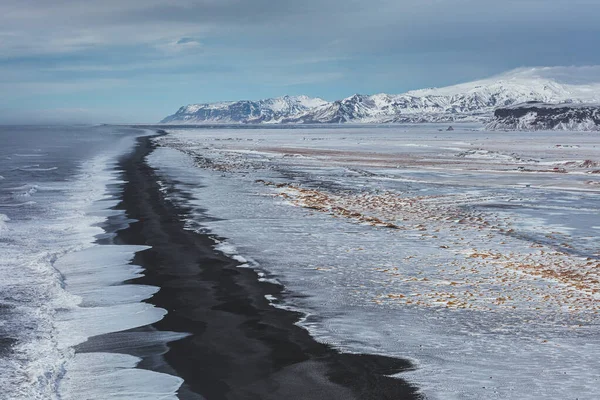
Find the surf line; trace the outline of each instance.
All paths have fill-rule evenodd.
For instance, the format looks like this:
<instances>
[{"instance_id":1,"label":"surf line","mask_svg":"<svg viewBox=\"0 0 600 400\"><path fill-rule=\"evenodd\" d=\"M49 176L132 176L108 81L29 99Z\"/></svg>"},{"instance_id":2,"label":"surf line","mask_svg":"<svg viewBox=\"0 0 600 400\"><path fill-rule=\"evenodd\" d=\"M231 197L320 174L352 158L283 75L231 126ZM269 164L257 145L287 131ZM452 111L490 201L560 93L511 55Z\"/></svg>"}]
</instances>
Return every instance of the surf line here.
<instances>
[{"instance_id":1,"label":"surf line","mask_svg":"<svg viewBox=\"0 0 600 400\"><path fill-rule=\"evenodd\" d=\"M147 301L168 311L163 319L153 324L151 328L161 331L189 333L185 338L169 343L164 359L168 365L141 363L141 367L170 372L184 379L184 383L178 391L181 399L250 399L313 398L344 399L374 398L383 399L419 399L418 389L403 380L389 377L393 374L414 369L409 361L380 356L361 354L345 354L314 340L307 331L295 324L302 317L299 313L273 307L266 297L282 297L283 286L260 281L256 270L238 267L240 263L215 250L215 237L185 229L185 216L191 211L185 204L185 195L146 163L145 159L156 147L151 137L139 137L133 153L119 162L125 183L121 205L131 222L126 229L117 232L119 243L152 246L147 250L136 254L132 262L145 268L145 276L132 282L160 287L159 291Z\"/></svg>"}]
</instances>

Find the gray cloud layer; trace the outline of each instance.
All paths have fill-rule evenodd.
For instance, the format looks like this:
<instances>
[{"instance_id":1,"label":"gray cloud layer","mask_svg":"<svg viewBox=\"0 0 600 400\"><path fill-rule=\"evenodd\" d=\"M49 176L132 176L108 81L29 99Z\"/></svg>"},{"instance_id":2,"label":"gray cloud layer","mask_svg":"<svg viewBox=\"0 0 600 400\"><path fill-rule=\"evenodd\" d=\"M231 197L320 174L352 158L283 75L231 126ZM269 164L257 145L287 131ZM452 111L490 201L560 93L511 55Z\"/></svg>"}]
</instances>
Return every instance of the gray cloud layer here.
<instances>
[{"instance_id":1,"label":"gray cloud layer","mask_svg":"<svg viewBox=\"0 0 600 400\"><path fill-rule=\"evenodd\" d=\"M301 85L306 91L321 89L320 95L334 97L356 91L395 91L423 86L447 84L485 76L522 65L571 65L600 64L600 54L594 50L600 33L600 2L593 0L328 0L108 0L89 2L70 0L3 0L0 4L0 91L18 91L24 96L92 88L103 82L132 89L153 83L168 82L182 86L191 82L215 82L213 86L197 84L204 94L199 100L213 100L216 85L224 96L255 97L263 94L256 89L272 87L272 95L280 94L292 85ZM0 106L14 99L0 96ZM237 95L233 84L246 89ZM249 80L261 86L251 86Z\"/></svg>"},{"instance_id":2,"label":"gray cloud layer","mask_svg":"<svg viewBox=\"0 0 600 400\"><path fill-rule=\"evenodd\" d=\"M572 39L582 39L581 35L599 33L600 2L587 0L506 0L501 2L486 0L372 0L368 2L352 0L277 0L195 0L166 0L125 1L106 0L95 2L84 2L71 0L35 1L4 0L0 5L0 48L4 57L37 53L69 52L97 46L152 45L175 42L183 37L195 37L241 44L255 48L292 47L324 49L329 45L342 51L413 51L468 50L486 46L515 47L527 46L528 42L540 44L543 38L553 39L558 47L570 41L565 35L575 35ZM588 37L588 44L592 43L594 37Z\"/></svg>"}]
</instances>

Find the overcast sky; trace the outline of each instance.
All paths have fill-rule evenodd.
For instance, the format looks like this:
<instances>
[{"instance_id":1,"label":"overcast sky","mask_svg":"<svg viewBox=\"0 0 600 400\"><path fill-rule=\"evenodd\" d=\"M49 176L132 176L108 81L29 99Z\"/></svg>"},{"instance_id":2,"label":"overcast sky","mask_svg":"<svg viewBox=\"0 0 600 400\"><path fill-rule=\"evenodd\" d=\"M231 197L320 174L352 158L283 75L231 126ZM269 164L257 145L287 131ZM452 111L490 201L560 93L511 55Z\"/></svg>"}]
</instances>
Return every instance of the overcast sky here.
<instances>
[{"instance_id":1,"label":"overcast sky","mask_svg":"<svg viewBox=\"0 0 600 400\"><path fill-rule=\"evenodd\" d=\"M332 100L358 93L398 93L417 88L446 85L482 78L521 66L600 65L600 53L597 48L600 35L600 0L590 0L206 0L1 0L0 5L0 123L33 122L155 122L184 104L222 100L255 99L291 94L306 94Z\"/></svg>"}]
</instances>

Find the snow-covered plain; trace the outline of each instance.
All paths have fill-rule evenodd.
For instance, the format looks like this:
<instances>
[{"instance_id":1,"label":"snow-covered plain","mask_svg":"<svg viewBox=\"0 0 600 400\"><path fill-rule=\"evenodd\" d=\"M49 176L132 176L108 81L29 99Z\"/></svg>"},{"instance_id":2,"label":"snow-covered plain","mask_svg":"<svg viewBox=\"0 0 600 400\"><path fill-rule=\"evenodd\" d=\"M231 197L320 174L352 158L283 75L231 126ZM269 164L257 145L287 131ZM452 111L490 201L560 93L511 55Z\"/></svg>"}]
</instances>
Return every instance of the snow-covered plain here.
<instances>
[{"instance_id":1,"label":"snow-covered plain","mask_svg":"<svg viewBox=\"0 0 600 400\"><path fill-rule=\"evenodd\" d=\"M300 322L313 336L344 351L391 355L413 360L416 369L401 376L419 386L427 399L600 399L600 282L600 250L598 243L600 220L600 137L595 133L521 132L485 132L463 125L448 133L441 125L288 129L181 129L155 140L160 146L148 159L167 182L176 179L178 189L187 196L173 197L173 201L184 202L194 210L188 216L188 228L225 237L216 247L262 272L263 279L280 281L287 289L285 297L273 300L274 305L303 311L307 316Z\"/></svg>"}]
</instances>

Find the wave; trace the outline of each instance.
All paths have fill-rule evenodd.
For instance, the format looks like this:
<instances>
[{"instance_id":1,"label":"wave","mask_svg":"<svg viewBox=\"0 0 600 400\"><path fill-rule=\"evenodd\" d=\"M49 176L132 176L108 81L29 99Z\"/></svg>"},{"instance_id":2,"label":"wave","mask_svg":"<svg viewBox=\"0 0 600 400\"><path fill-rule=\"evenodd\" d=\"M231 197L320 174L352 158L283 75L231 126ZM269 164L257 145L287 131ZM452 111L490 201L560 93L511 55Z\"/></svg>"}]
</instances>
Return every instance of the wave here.
<instances>
[{"instance_id":1,"label":"wave","mask_svg":"<svg viewBox=\"0 0 600 400\"><path fill-rule=\"evenodd\" d=\"M32 165L27 165L11 169L11 171L33 172L40 172L57 170L59 168L55 166L49 167L41 167L40 164L30 164Z\"/></svg>"},{"instance_id":2,"label":"wave","mask_svg":"<svg viewBox=\"0 0 600 400\"><path fill-rule=\"evenodd\" d=\"M10 220L10 219L7 215L3 214L0 213L0 234L1 236L3 232L8 230L8 226L7 222L11 221Z\"/></svg>"},{"instance_id":3,"label":"wave","mask_svg":"<svg viewBox=\"0 0 600 400\"><path fill-rule=\"evenodd\" d=\"M129 355L106 353L84 353L76 355L69 365L73 372L62 381L61 399L68 400L93 399L126 398L130 400L175 400L179 397L175 394L183 382L181 378L170 375L135 368L142 359ZM115 374L113 370L105 368L109 365L122 372ZM80 383L94 381L94 385L82 385Z\"/></svg>"},{"instance_id":4,"label":"wave","mask_svg":"<svg viewBox=\"0 0 600 400\"><path fill-rule=\"evenodd\" d=\"M129 355L99 352L77 353L74 347L95 336L128 330L158 322L167 312L143 301L157 292L157 287L123 284L128 280L143 276L143 269L130 263L137 252L147 250L147 246L101 245L96 243L96 237L106 233L101 227L108 217L121 217L124 212L113 207L118 200L107 189L121 182L115 161L122 151L115 151L92 158L81 165L79 175L65 189L65 194L49 207L50 212L42 218L12 221L0 213L0 235L10 226L11 242L9 247L0 241L0 273L7 284L0 295L3 306L12 311L0 329L0 335L16 339L8 357L0 352L0 393L11 393L11 399L95 399L118 398L174 399L182 380L177 377L136 368L141 359ZM35 193L39 187L27 183L17 188L25 193ZM132 336L129 343L145 343L149 340ZM22 207L35 202L0 205L4 207ZM175 340L186 335L174 334L168 340ZM29 165L28 171L40 168Z\"/></svg>"},{"instance_id":5,"label":"wave","mask_svg":"<svg viewBox=\"0 0 600 400\"><path fill-rule=\"evenodd\" d=\"M14 203L0 204L0 207L5 208L15 208L31 206L38 204L34 201L25 201L27 202L18 203Z\"/></svg>"},{"instance_id":6,"label":"wave","mask_svg":"<svg viewBox=\"0 0 600 400\"><path fill-rule=\"evenodd\" d=\"M36 184L23 184L23 185L5 188L2 190L7 191L29 191L33 189L36 191L40 189L40 186Z\"/></svg>"},{"instance_id":7,"label":"wave","mask_svg":"<svg viewBox=\"0 0 600 400\"><path fill-rule=\"evenodd\" d=\"M35 168L40 167L40 164L34 164L30 165L24 165L26 166L12 168L11 171L15 171L23 169Z\"/></svg>"},{"instance_id":8,"label":"wave","mask_svg":"<svg viewBox=\"0 0 600 400\"><path fill-rule=\"evenodd\" d=\"M40 186L33 184L29 185L28 183L27 185L23 185L19 187L3 189L6 191L12 192L12 197L16 200L29 198L40 190Z\"/></svg>"},{"instance_id":9,"label":"wave","mask_svg":"<svg viewBox=\"0 0 600 400\"><path fill-rule=\"evenodd\" d=\"M57 167L40 168L32 167L19 167L21 168L17 168L17 170L27 172L41 172L57 170L59 168Z\"/></svg>"}]
</instances>

